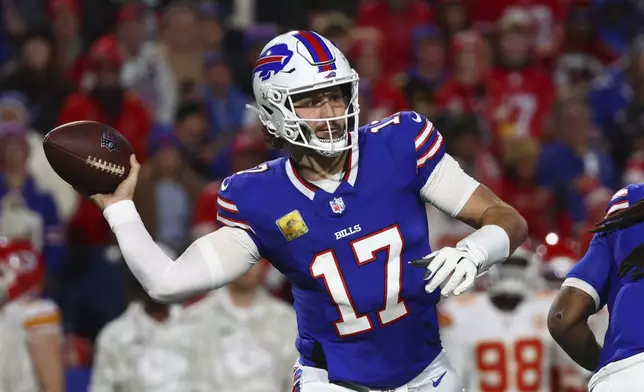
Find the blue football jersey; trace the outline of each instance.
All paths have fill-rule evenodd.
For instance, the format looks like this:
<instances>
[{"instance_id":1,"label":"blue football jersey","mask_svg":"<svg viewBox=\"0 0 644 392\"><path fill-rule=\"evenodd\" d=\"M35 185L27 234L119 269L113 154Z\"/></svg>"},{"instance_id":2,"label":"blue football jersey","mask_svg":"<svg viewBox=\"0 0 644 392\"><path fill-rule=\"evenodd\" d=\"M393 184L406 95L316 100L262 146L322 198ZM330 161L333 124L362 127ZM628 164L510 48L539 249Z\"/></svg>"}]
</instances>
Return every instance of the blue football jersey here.
<instances>
[{"instance_id":1,"label":"blue football jersey","mask_svg":"<svg viewBox=\"0 0 644 392\"><path fill-rule=\"evenodd\" d=\"M423 270L409 265L408 261L421 258L430 253L427 217L420 191L445 153L443 138L426 118L414 112L402 112L361 128L350 136L354 142L342 182L333 193L328 193L300 177L289 159L281 158L233 175L223 181L220 193L218 218L223 224L247 229L263 256L288 278L292 284L299 334L296 344L303 365L327 368L330 381L346 381L381 389L398 387L410 381L424 370L441 351L436 308L440 293L427 294L424 289Z\"/></svg>"},{"instance_id":2,"label":"blue football jersey","mask_svg":"<svg viewBox=\"0 0 644 392\"><path fill-rule=\"evenodd\" d=\"M644 245L644 223L640 223L624 229L595 235L586 254L567 275L567 279L573 279L583 281L575 286L584 289L599 303L598 310L607 305L609 313L609 327L606 333L597 370L612 362L627 358L644 351L644 313L641 312L644 295L644 280L633 281L630 273L623 278L618 277L619 267L624 260L635 248ZM609 204L607 214L621 210L644 198L644 185L630 185L616 193Z\"/></svg>"}]
</instances>

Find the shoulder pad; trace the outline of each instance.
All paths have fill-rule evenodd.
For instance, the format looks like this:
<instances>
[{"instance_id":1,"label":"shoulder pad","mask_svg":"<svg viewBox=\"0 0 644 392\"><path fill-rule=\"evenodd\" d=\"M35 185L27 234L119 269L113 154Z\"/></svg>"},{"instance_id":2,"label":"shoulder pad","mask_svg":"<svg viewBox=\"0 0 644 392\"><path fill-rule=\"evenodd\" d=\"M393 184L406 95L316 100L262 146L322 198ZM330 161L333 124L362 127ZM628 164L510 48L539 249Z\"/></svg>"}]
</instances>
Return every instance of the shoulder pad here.
<instances>
[{"instance_id":1,"label":"shoulder pad","mask_svg":"<svg viewBox=\"0 0 644 392\"><path fill-rule=\"evenodd\" d=\"M273 166L269 163L264 163L254 168L238 172L226 178L222 181L217 201L217 220L222 224L227 226L240 228L252 233L254 232L248 221L249 217L245 213L243 206L252 208L253 200L260 193L259 188L262 183L267 183L271 180L263 174L269 173Z\"/></svg>"},{"instance_id":2,"label":"shoulder pad","mask_svg":"<svg viewBox=\"0 0 644 392\"><path fill-rule=\"evenodd\" d=\"M245 192L246 188L250 183L255 188L257 183L255 182L261 178L262 178L261 173L268 172L270 168L266 162L251 169L240 171L225 178L221 183L218 190L220 197L230 201L237 201L236 199L245 194L255 194L252 192Z\"/></svg>"}]
</instances>

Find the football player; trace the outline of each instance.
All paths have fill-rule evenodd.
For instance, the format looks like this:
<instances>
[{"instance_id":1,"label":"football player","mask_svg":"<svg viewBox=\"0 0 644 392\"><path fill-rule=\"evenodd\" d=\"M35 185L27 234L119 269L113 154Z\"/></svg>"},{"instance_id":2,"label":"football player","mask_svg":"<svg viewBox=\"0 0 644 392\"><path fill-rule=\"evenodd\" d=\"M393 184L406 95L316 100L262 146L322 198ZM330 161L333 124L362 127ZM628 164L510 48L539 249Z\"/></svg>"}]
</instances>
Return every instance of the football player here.
<instances>
[{"instance_id":1,"label":"football player","mask_svg":"<svg viewBox=\"0 0 644 392\"><path fill-rule=\"evenodd\" d=\"M123 314L106 325L97 337L94 362L89 392L137 391L141 392L164 391L185 391L204 392L217 390L213 374L213 346L210 338L210 330L202 323L185 320L181 317L181 306L161 304L152 300L135 279L131 276L129 293L131 301ZM164 253L172 254L169 248L162 246Z\"/></svg>"},{"instance_id":2,"label":"football player","mask_svg":"<svg viewBox=\"0 0 644 392\"><path fill-rule=\"evenodd\" d=\"M563 238L555 233L549 233L545 239L545 244L537 246L537 251L543 259L542 268L542 274L547 294L550 298L549 303L554 301L568 273L581 257L581 245L576 241L569 238ZM562 392L586 391L588 382L591 375L589 371L580 366L562 352L558 369L559 381ZM604 308L588 319L588 324L600 344L608 327L608 311Z\"/></svg>"},{"instance_id":3,"label":"football player","mask_svg":"<svg viewBox=\"0 0 644 392\"><path fill-rule=\"evenodd\" d=\"M579 243L569 238L561 238L555 233L550 233L546 238L546 244L538 246L537 250L543 252L543 271L542 269L544 280L547 282L546 289L550 294L553 302L567 275L581 257L581 247ZM603 345L603 339L609 323L609 317L607 307L604 307L588 319L588 323L596 338L599 343ZM580 367L577 368L579 374L588 375L587 371Z\"/></svg>"},{"instance_id":4,"label":"football player","mask_svg":"<svg viewBox=\"0 0 644 392\"><path fill-rule=\"evenodd\" d=\"M292 308L283 301L273 297L269 292L262 287L264 271L259 262L240 278L221 289L209 293L205 298L187 306L182 313L184 318L188 318L205 323L215 336L209 340L214 342L214 364L213 369L216 375L217 387L213 389L222 392L282 392L291 389L291 370L297 354L293 343L297 335L296 318Z\"/></svg>"},{"instance_id":5,"label":"football player","mask_svg":"<svg viewBox=\"0 0 644 392\"><path fill-rule=\"evenodd\" d=\"M460 391L460 383L442 350L439 336L436 305L441 295L460 294L473 285L476 276L507 257L526 238L527 226L522 216L465 173L445 151L442 137L429 120L416 112L401 112L359 128L358 76L342 53L330 41L311 31L294 31L278 36L267 44L256 63L253 75L256 110L273 147L285 147L290 155L229 176L222 183L218 201L218 221L226 226L197 240L175 261L162 254L143 226L132 200L139 166L133 156L131 174L113 194L93 196L114 231L129 267L154 299L169 302L223 286L245 273L263 256L292 282L299 334L296 344L300 357L296 365L295 386L305 392L408 388L418 391ZM425 203L431 203L445 212L478 228L453 247L430 251Z\"/></svg>"},{"instance_id":6,"label":"football player","mask_svg":"<svg viewBox=\"0 0 644 392\"><path fill-rule=\"evenodd\" d=\"M540 285L538 264L541 259L529 249L520 247L512 256L488 272L487 291L451 298L441 306L443 325L441 331L446 350L463 381L466 390L472 392L501 391L513 392L526 391L559 391L559 378L552 378L553 372L558 366L557 346L548 333L546 323L550 300L537 291Z\"/></svg>"},{"instance_id":7,"label":"football player","mask_svg":"<svg viewBox=\"0 0 644 392\"><path fill-rule=\"evenodd\" d=\"M16 325L5 318L0 318L0 392L31 392L41 390L37 379L34 375L31 359L25 343L25 336L24 331L21 327ZM11 301L16 292L12 287L16 284L17 276L14 271L5 264L0 264L0 310L9 301Z\"/></svg>"},{"instance_id":8,"label":"football player","mask_svg":"<svg viewBox=\"0 0 644 392\"><path fill-rule=\"evenodd\" d=\"M644 246L642 235L644 216L644 185L629 185L616 193L608 205L606 218L593 230L595 234L586 253L568 274L550 310L548 321L549 332L572 359L587 370L595 372L589 382L589 389L595 392L644 390L644 380L641 375L644 370L644 319L640 311L644 290L643 274ZM609 327L601 346L588 322L589 317L605 307L609 309Z\"/></svg>"},{"instance_id":9,"label":"football player","mask_svg":"<svg viewBox=\"0 0 644 392\"><path fill-rule=\"evenodd\" d=\"M40 227L27 215L13 209L5 210L0 219L0 265L15 276L6 293L7 302L0 311L0 322L6 323L19 331L20 343L28 353L28 360L21 363L23 371L42 392L62 392L64 388L64 369L62 323L59 309L53 301L40 298L44 279L44 263L41 256L33 244L33 229L40 231ZM3 234L14 238L4 237Z\"/></svg>"}]
</instances>

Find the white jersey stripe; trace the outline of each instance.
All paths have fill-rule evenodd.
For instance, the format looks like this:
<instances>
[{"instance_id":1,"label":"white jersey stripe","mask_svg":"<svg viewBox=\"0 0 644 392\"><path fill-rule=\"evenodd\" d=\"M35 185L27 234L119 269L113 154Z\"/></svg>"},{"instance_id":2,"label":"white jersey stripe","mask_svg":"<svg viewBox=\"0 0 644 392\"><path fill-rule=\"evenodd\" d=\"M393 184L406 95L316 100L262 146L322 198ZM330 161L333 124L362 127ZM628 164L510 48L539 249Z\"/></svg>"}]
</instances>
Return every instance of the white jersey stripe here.
<instances>
[{"instance_id":1,"label":"white jersey stripe","mask_svg":"<svg viewBox=\"0 0 644 392\"><path fill-rule=\"evenodd\" d=\"M620 210L625 209L629 207L629 205L628 201L623 201L618 203L617 203L610 207L607 212L606 214L606 218L607 217L613 213Z\"/></svg>"},{"instance_id":2,"label":"white jersey stripe","mask_svg":"<svg viewBox=\"0 0 644 392\"><path fill-rule=\"evenodd\" d=\"M621 197L626 196L628 192L627 188L623 188L621 189L615 193L611 199L611 201Z\"/></svg>"},{"instance_id":3,"label":"white jersey stripe","mask_svg":"<svg viewBox=\"0 0 644 392\"><path fill-rule=\"evenodd\" d=\"M219 214L217 216L217 220L230 227L236 227L249 231L254 232L250 226L246 223L242 221L234 220L230 218L227 218Z\"/></svg>"},{"instance_id":4,"label":"white jersey stripe","mask_svg":"<svg viewBox=\"0 0 644 392\"><path fill-rule=\"evenodd\" d=\"M437 153L440 149L443 143L443 137L439 134L432 146L427 152L417 159L417 168L423 167L427 161L431 160Z\"/></svg>"},{"instance_id":5,"label":"white jersey stripe","mask_svg":"<svg viewBox=\"0 0 644 392\"><path fill-rule=\"evenodd\" d=\"M431 135L434 129L433 124L428 121L427 121L424 128L421 131L416 137L415 140L415 150L418 151L427 141Z\"/></svg>"},{"instance_id":6,"label":"white jersey stripe","mask_svg":"<svg viewBox=\"0 0 644 392\"><path fill-rule=\"evenodd\" d=\"M218 205L223 209L230 212L238 213L239 211L235 204L232 203L224 200L220 197L218 197L217 200Z\"/></svg>"}]
</instances>

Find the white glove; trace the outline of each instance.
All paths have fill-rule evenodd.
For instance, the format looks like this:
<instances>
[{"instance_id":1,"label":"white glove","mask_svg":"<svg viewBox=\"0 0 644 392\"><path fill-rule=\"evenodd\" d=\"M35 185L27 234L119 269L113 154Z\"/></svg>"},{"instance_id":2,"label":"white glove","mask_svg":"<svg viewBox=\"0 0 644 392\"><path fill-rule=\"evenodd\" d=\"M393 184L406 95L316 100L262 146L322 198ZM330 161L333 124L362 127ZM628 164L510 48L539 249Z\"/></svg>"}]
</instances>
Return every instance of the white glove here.
<instances>
[{"instance_id":1,"label":"white glove","mask_svg":"<svg viewBox=\"0 0 644 392\"><path fill-rule=\"evenodd\" d=\"M478 266L482 263L468 249L446 247L432 253L421 260L410 261L410 264L417 266L426 268L424 279L429 281L425 287L426 292L431 293L447 280L447 282L441 290L441 294L446 297L452 294L457 295L461 294L473 285L478 272Z\"/></svg>"}]
</instances>

